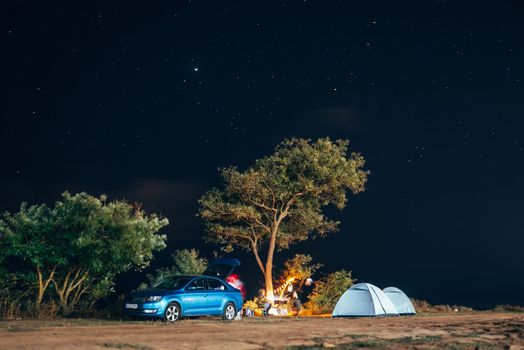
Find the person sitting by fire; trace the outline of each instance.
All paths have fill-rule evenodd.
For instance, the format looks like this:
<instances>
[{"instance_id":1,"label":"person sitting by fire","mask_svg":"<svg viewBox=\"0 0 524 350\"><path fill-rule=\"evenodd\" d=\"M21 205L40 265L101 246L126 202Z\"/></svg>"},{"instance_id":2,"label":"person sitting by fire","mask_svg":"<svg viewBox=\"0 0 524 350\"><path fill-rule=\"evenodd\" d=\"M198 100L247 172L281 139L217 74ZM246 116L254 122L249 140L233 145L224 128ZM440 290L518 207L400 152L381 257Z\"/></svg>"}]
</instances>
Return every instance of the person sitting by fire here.
<instances>
[{"instance_id":1,"label":"person sitting by fire","mask_svg":"<svg viewBox=\"0 0 524 350\"><path fill-rule=\"evenodd\" d=\"M312 278L307 278L296 290L291 282L287 290L289 299L293 308L296 312L297 317L303 308L303 301L307 300L313 289L313 283L314 283Z\"/></svg>"},{"instance_id":2,"label":"person sitting by fire","mask_svg":"<svg viewBox=\"0 0 524 350\"><path fill-rule=\"evenodd\" d=\"M269 310L270 310L272 306L271 302L267 299L266 298L264 289L260 289L259 292L258 298L257 298L259 301L259 306L262 311L262 315L264 316L268 316L269 314Z\"/></svg>"}]
</instances>

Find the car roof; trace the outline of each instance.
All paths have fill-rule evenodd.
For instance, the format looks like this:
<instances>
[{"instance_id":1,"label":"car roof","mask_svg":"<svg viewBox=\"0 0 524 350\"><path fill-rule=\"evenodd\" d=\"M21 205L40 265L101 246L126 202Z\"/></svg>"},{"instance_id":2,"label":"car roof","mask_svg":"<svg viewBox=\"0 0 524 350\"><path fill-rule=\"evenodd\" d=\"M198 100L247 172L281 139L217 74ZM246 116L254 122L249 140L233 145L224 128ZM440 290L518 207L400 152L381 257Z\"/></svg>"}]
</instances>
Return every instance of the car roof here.
<instances>
[{"instance_id":1,"label":"car roof","mask_svg":"<svg viewBox=\"0 0 524 350\"><path fill-rule=\"evenodd\" d=\"M189 279L198 278L210 278L214 279L221 280L220 278L212 276L204 275L176 275L172 277L175 278L191 278Z\"/></svg>"}]
</instances>

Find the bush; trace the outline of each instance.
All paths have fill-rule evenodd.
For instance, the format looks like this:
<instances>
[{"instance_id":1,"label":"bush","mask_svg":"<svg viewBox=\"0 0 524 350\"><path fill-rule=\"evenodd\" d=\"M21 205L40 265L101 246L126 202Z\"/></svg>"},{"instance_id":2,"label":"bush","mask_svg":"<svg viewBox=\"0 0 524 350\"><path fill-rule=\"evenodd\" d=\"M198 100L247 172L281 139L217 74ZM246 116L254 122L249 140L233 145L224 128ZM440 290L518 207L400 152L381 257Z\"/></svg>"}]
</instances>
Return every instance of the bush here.
<instances>
[{"instance_id":1,"label":"bush","mask_svg":"<svg viewBox=\"0 0 524 350\"><path fill-rule=\"evenodd\" d=\"M493 311L498 312L517 312L521 313L524 312L524 307L522 306L516 305L503 304L499 305L496 305Z\"/></svg>"},{"instance_id":2,"label":"bush","mask_svg":"<svg viewBox=\"0 0 524 350\"><path fill-rule=\"evenodd\" d=\"M0 318L3 319L11 320L16 319L21 317L21 304L10 299L3 297L5 298L0 298Z\"/></svg>"},{"instance_id":3,"label":"bush","mask_svg":"<svg viewBox=\"0 0 524 350\"><path fill-rule=\"evenodd\" d=\"M318 314L331 313L342 294L353 285L354 281L351 274L351 271L339 270L328 275L327 277L316 282L312 293L309 298L309 300L305 305L306 309L310 310L312 314Z\"/></svg>"},{"instance_id":4,"label":"bush","mask_svg":"<svg viewBox=\"0 0 524 350\"><path fill-rule=\"evenodd\" d=\"M471 312L475 309L465 306L459 305L435 305L431 304L425 300L418 300L412 298L411 301L417 313L442 313L465 312Z\"/></svg>"}]
</instances>

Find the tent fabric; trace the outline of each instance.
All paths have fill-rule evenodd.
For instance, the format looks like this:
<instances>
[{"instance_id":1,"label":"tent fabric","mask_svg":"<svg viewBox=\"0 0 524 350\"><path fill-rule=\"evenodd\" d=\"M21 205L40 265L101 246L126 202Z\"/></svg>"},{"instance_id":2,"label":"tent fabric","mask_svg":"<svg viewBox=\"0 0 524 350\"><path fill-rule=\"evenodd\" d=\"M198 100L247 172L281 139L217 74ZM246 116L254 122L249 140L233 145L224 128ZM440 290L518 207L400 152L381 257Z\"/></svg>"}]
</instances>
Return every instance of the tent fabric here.
<instances>
[{"instance_id":1,"label":"tent fabric","mask_svg":"<svg viewBox=\"0 0 524 350\"><path fill-rule=\"evenodd\" d=\"M398 313L394 305L388 297L377 287L369 283L359 283L348 289L341 297L337 303L333 311L332 316L337 317L368 316L385 316L394 315L398 316Z\"/></svg>"},{"instance_id":2,"label":"tent fabric","mask_svg":"<svg viewBox=\"0 0 524 350\"><path fill-rule=\"evenodd\" d=\"M398 288L394 287L386 287L383 291L389 298L395 306L397 310L400 315L413 315L417 313L411 301L403 291Z\"/></svg>"}]
</instances>

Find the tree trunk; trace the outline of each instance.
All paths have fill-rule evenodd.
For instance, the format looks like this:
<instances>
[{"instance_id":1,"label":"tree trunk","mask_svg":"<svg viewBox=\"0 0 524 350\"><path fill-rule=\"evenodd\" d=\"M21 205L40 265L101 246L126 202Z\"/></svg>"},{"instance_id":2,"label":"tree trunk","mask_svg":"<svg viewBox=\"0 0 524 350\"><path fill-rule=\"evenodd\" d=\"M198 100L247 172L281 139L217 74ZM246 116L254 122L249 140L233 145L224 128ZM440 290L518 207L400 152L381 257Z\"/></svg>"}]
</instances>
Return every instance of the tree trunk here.
<instances>
[{"instance_id":1,"label":"tree trunk","mask_svg":"<svg viewBox=\"0 0 524 350\"><path fill-rule=\"evenodd\" d=\"M255 241L253 241L252 244L252 249L256 260L259 267L261 271L264 276L266 275L264 266L260 257L258 253L258 249L257 245Z\"/></svg>"},{"instance_id":2,"label":"tree trunk","mask_svg":"<svg viewBox=\"0 0 524 350\"><path fill-rule=\"evenodd\" d=\"M52 280L53 279L56 268L53 268L53 269L47 278L44 280L43 274L41 270L37 265L36 269L38 281L38 288L36 302L36 307L38 312L40 311L40 307L46 290Z\"/></svg>"},{"instance_id":3,"label":"tree trunk","mask_svg":"<svg viewBox=\"0 0 524 350\"><path fill-rule=\"evenodd\" d=\"M38 289L37 293L36 304L37 308L39 308L41 304L45 290L44 288L43 277L40 269L38 267L36 268L38 280Z\"/></svg>"},{"instance_id":4,"label":"tree trunk","mask_svg":"<svg viewBox=\"0 0 524 350\"><path fill-rule=\"evenodd\" d=\"M274 301L273 283L272 278L272 262L267 261L266 266L266 272L265 276L266 296L270 301Z\"/></svg>"},{"instance_id":5,"label":"tree trunk","mask_svg":"<svg viewBox=\"0 0 524 350\"><path fill-rule=\"evenodd\" d=\"M84 294L88 287L83 287L84 282L88 276L88 272L82 272L80 268L78 268L75 273L75 269L68 271L63 281L61 287L56 280L52 280L55 286L55 290L59 298L60 306L64 315L69 314L73 307L77 304L80 299L81 295Z\"/></svg>"},{"instance_id":6,"label":"tree trunk","mask_svg":"<svg viewBox=\"0 0 524 350\"><path fill-rule=\"evenodd\" d=\"M266 296L270 301L274 300L274 293L272 276L273 260L274 252L276 245L276 238L278 231L280 220L277 220L273 225L269 244L265 270L265 276Z\"/></svg>"}]
</instances>

